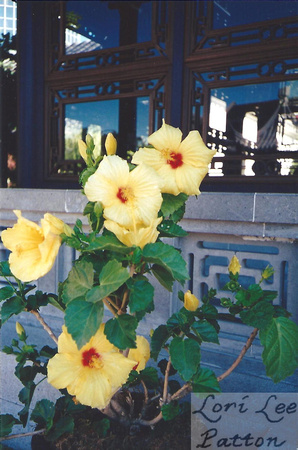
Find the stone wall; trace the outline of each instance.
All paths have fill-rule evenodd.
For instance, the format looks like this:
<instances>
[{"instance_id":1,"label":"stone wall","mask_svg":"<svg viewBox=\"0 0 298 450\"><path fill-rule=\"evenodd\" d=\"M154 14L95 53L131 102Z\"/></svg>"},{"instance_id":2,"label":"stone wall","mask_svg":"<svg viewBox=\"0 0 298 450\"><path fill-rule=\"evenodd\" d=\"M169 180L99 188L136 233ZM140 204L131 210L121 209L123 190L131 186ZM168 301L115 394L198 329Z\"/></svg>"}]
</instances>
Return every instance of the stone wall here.
<instances>
[{"instance_id":1,"label":"stone wall","mask_svg":"<svg viewBox=\"0 0 298 450\"><path fill-rule=\"evenodd\" d=\"M186 214L180 225L189 233L187 237L175 240L175 246L180 248L189 266L191 279L185 288L191 289L200 299L209 286L217 289L219 297L227 297L227 292L221 290L226 281L228 264L232 256L236 254L242 266L240 281L244 286L259 281L261 272L269 263L274 266L275 272L272 278L265 285L266 290L278 290L278 296L275 302L289 309L297 320L298 262L297 238L298 232L298 194L263 194L203 193L197 198L190 198L187 203ZM21 209L26 218L38 222L45 212L50 212L72 226L78 217L83 221L84 227L88 230L87 220L81 214L87 201L80 191L64 190L0 189L1 204L0 227L12 226L15 221L14 209ZM182 306L175 293L182 287L176 286L172 294L155 283L155 311L148 316L139 332L143 334L149 334L150 329L165 321L169 315ZM73 249L62 247L54 267L49 274L36 282L38 289L49 292L56 292L57 283L65 279L76 256ZM221 325L221 335L225 346L232 346L237 352L250 331L244 325L224 321ZM51 307L44 311L47 320L56 322L54 328L60 329L62 318L58 311ZM0 251L1 260L7 258L8 252L1 246Z\"/></svg>"}]
</instances>

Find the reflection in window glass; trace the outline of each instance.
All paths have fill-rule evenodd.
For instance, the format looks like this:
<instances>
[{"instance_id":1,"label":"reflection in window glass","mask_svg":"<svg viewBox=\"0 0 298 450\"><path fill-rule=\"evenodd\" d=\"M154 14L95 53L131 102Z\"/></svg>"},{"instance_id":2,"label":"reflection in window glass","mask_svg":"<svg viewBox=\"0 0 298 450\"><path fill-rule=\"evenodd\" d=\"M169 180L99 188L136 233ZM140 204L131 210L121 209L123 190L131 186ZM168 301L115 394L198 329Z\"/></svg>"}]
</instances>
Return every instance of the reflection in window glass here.
<instances>
[{"instance_id":1,"label":"reflection in window glass","mask_svg":"<svg viewBox=\"0 0 298 450\"><path fill-rule=\"evenodd\" d=\"M139 42L143 42L151 40L151 2L127 2L87 1L68 1L66 4L66 15L65 48L66 54L72 54L116 47L123 45Z\"/></svg>"},{"instance_id":2,"label":"reflection in window glass","mask_svg":"<svg viewBox=\"0 0 298 450\"><path fill-rule=\"evenodd\" d=\"M75 160L80 158L77 140L81 139L85 140L86 135L89 133L94 139L96 147L96 151L100 154L104 144L106 135L111 132L116 136L118 132L119 100L111 100L96 102L76 103L65 105L65 129L64 133L65 149L65 159Z\"/></svg>"},{"instance_id":3,"label":"reflection in window glass","mask_svg":"<svg viewBox=\"0 0 298 450\"><path fill-rule=\"evenodd\" d=\"M293 16L298 14L298 6L297 2L293 1L245 1L241 2L241 8L239 8L239 2L235 1L224 1L218 0L214 2L213 28L217 29L248 24L256 22Z\"/></svg>"},{"instance_id":4,"label":"reflection in window glass","mask_svg":"<svg viewBox=\"0 0 298 450\"><path fill-rule=\"evenodd\" d=\"M149 97L141 97L137 99L137 129L137 148L148 145L149 123Z\"/></svg>"},{"instance_id":5,"label":"reflection in window glass","mask_svg":"<svg viewBox=\"0 0 298 450\"><path fill-rule=\"evenodd\" d=\"M289 81L225 88L211 89L209 123L207 145L211 148L217 150L213 165L210 171L210 176L237 175L251 176L276 175L289 175L297 173L297 158L291 156L291 152L298 152L298 106L297 97L298 81Z\"/></svg>"}]
</instances>

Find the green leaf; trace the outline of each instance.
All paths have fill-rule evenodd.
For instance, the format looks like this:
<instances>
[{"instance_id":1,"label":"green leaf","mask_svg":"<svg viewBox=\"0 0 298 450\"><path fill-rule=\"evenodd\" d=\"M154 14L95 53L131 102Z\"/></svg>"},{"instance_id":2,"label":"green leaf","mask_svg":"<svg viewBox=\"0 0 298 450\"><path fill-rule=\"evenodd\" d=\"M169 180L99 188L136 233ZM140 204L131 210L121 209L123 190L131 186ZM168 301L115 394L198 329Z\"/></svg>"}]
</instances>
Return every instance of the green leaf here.
<instances>
[{"instance_id":1,"label":"green leaf","mask_svg":"<svg viewBox=\"0 0 298 450\"><path fill-rule=\"evenodd\" d=\"M101 419L101 420L93 422L91 426L92 430L96 432L100 438L102 438L106 437L108 432L110 428L110 420L107 418L106 418Z\"/></svg>"},{"instance_id":2,"label":"green leaf","mask_svg":"<svg viewBox=\"0 0 298 450\"><path fill-rule=\"evenodd\" d=\"M152 273L162 286L165 287L168 291L172 292L173 284L175 280L173 276L165 269L161 266L154 264L151 269Z\"/></svg>"},{"instance_id":3,"label":"green leaf","mask_svg":"<svg viewBox=\"0 0 298 450\"><path fill-rule=\"evenodd\" d=\"M0 276L7 277L13 276L10 269L9 262L7 261L4 261L0 262Z\"/></svg>"},{"instance_id":4,"label":"green leaf","mask_svg":"<svg viewBox=\"0 0 298 450\"><path fill-rule=\"evenodd\" d=\"M21 424L21 422L10 414L1 414L0 417L0 437L2 437L6 436L10 434L14 425L19 424Z\"/></svg>"},{"instance_id":5,"label":"green leaf","mask_svg":"<svg viewBox=\"0 0 298 450\"><path fill-rule=\"evenodd\" d=\"M32 381L31 381L20 391L18 397L21 402L25 405L23 409L18 413L20 417L20 419L24 427L26 427L25 426L27 422L29 411L29 409L32 399L36 386L36 384Z\"/></svg>"},{"instance_id":6,"label":"green leaf","mask_svg":"<svg viewBox=\"0 0 298 450\"><path fill-rule=\"evenodd\" d=\"M179 337L175 337L171 342L169 348L172 364L174 368L178 371L181 376L185 381L189 381L194 374L197 370L200 362L200 346L195 340L191 339L183 339Z\"/></svg>"},{"instance_id":7,"label":"green leaf","mask_svg":"<svg viewBox=\"0 0 298 450\"><path fill-rule=\"evenodd\" d=\"M278 317L280 316L287 317L291 317L291 313L290 313L284 308L279 305L273 305L274 309L274 317Z\"/></svg>"},{"instance_id":8,"label":"green leaf","mask_svg":"<svg viewBox=\"0 0 298 450\"><path fill-rule=\"evenodd\" d=\"M180 334L180 331L187 332L189 329L189 327L194 320L194 316L192 312L189 311L184 308L182 308L178 313L174 313L168 320L166 324L169 331L171 332L177 329L179 330L177 330Z\"/></svg>"},{"instance_id":9,"label":"green leaf","mask_svg":"<svg viewBox=\"0 0 298 450\"><path fill-rule=\"evenodd\" d=\"M180 410L179 403L175 401L173 401L168 404L164 404L161 408L162 414L162 416L165 421L169 421L173 419L179 415Z\"/></svg>"},{"instance_id":10,"label":"green leaf","mask_svg":"<svg viewBox=\"0 0 298 450\"><path fill-rule=\"evenodd\" d=\"M216 307L210 304L204 304L200 309L199 316L203 316L203 318L209 319L213 319L217 318L218 314Z\"/></svg>"},{"instance_id":11,"label":"green leaf","mask_svg":"<svg viewBox=\"0 0 298 450\"><path fill-rule=\"evenodd\" d=\"M193 330L200 336L203 341L207 342L211 342L219 344L218 335L215 328L206 320L205 319L193 323L192 326Z\"/></svg>"},{"instance_id":12,"label":"green leaf","mask_svg":"<svg viewBox=\"0 0 298 450\"><path fill-rule=\"evenodd\" d=\"M2 301L10 298L14 295L15 291L12 286L6 286L0 289L0 301Z\"/></svg>"},{"instance_id":13,"label":"green leaf","mask_svg":"<svg viewBox=\"0 0 298 450\"><path fill-rule=\"evenodd\" d=\"M278 292L276 291L267 290L263 290L263 294L262 299L264 299L264 300L272 302L276 297L277 299Z\"/></svg>"},{"instance_id":14,"label":"green leaf","mask_svg":"<svg viewBox=\"0 0 298 450\"><path fill-rule=\"evenodd\" d=\"M74 403L74 397L72 397L67 393L66 395L57 399L55 406L56 411L61 415L72 415L84 412L87 408L88 407L79 403L78 404Z\"/></svg>"},{"instance_id":15,"label":"green leaf","mask_svg":"<svg viewBox=\"0 0 298 450\"><path fill-rule=\"evenodd\" d=\"M285 317L273 318L267 329L260 330L260 339L261 343L264 347L262 357L266 370L267 376L271 377L274 382L277 383L289 376L293 374L297 367L298 359L297 355L298 329L297 325L292 321Z\"/></svg>"},{"instance_id":16,"label":"green leaf","mask_svg":"<svg viewBox=\"0 0 298 450\"><path fill-rule=\"evenodd\" d=\"M164 217L168 217L174 213L178 210L184 205L188 198L187 194L181 193L180 194L176 196L171 194L162 194L163 200L163 202L161 206L161 211Z\"/></svg>"},{"instance_id":17,"label":"green leaf","mask_svg":"<svg viewBox=\"0 0 298 450\"><path fill-rule=\"evenodd\" d=\"M90 244L85 250L90 252L92 251L105 250L112 251L118 253L125 254L125 255L134 250L134 248L132 247L128 247L121 243L116 237L117 236L110 234L112 235L104 235L97 238L93 240Z\"/></svg>"},{"instance_id":18,"label":"green leaf","mask_svg":"<svg viewBox=\"0 0 298 450\"><path fill-rule=\"evenodd\" d=\"M184 204L172 214L168 217L176 223L180 221L183 217L185 213L185 204Z\"/></svg>"},{"instance_id":19,"label":"green leaf","mask_svg":"<svg viewBox=\"0 0 298 450\"><path fill-rule=\"evenodd\" d=\"M54 297L54 294L52 294L48 296L48 299L49 303L55 307L63 312L65 311L65 306L59 303L59 302L56 295Z\"/></svg>"},{"instance_id":20,"label":"green leaf","mask_svg":"<svg viewBox=\"0 0 298 450\"><path fill-rule=\"evenodd\" d=\"M166 369L168 364L168 360L164 358L158 362L158 367L159 367L162 374L165 375ZM170 365L169 376L172 376L176 374L178 372L172 367L174 366Z\"/></svg>"},{"instance_id":21,"label":"green leaf","mask_svg":"<svg viewBox=\"0 0 298 450\"><path fill-rule=\"evenodd\" d=\"M75 263L75 264L69 273L68 277L63 287L62 298L63 301L66 305L72 301L79 298L84 297L87 292L92 288L94 279L93 265L89 262L82 260Z\"/></svg>"},{"instance_id":22,"label":"green leaf","mask_svg":"<svg viewBox=\"0 0 298 450\"><path fill-rule=\"evenodd\" d=\"M122 314L106 322L104 332L110 342L114 345L121 350L125 350L127 348L136 348L136 330L138 323L137 319L130 315L126 314Z\"/></svg>"},{"instance_id":23,"label":"green leaf","mask_svg":"<svg viewBox=\"0 0 298 450\"><path fill-rule=\"evenodd\" d=\"M104 311L103 302L91 303L87 302L83 300L73 300L68 304L65 314L65 323L67 327L68 331L72 336L76 343L79 349L89 341L90 339L98 330L102 321Z\"/></svg>"},{"instance_id":24,"label":"green leaf","mask_svg":"<svg viewBox=\"0 0 298 450\"><path fill-rule=\"evenodd\" d=\"M93 167L89 167L83 170L80 175L79 180L80 184L84 187L90 176L94 174L96 170L96 168L94 165Z\"/></svg>"},{"instance_id":25,"label":"green leaf","mask_svg":"<svg viewBox=\"0 0 298 450\"><path fill-rule=\"evenodd\" d=\"M159 383L158 373L156 369L153 367L145 367L140 373L140 377L144 382L148 389L154 389L158 387Z\"/></svg>"},{"instance_id":26,"label":"green leaf","mask_svg":"<svg viewBox=\"0 0 298 450\"><path fill-rule=\"evenodd\" d=\"M45 294L41 291L39 290L35 292L35 294L28 296L27 300L26 307L29 311L32 310L36 310L40 308L42 306L46 306L48 303L48 298L47 294Z\"/></svg>"},{"instance_id":27,"label":"green leaf","mask_svg":"<svg viewBox=\"0 0 298 450\"><path fill-rule=\"evenodd\" d=\"M32 412L31 416L31 420L32 420L38 424L40 428L46 428L46 432L49 431L53 424L53 421L55 413L55 407L54 403L46 399L42 399L42 400L37 402Z\"/></svg>"},{"instance_id":28,"label":"green leaf","mask_svg":"<svg viewBox=\"0 0 298 450\"><path fill-rule=\"evenodd\" d=\"M200 368L193 378L192 381L193 392L207 393L212 392L221 392L221 390L215 374L212 370L205 368Z\"/></svg>"},{"instance_id":29,"label":"green leaf","mask_svg":"<svg viewBox=\"0 0 298 450\"><path fill-rule=\"evenodd\" d=\"M102 270L99 276L100 285L92 288L86 295L86 301L95 303L99 301L106 297L110 294L115 291L127 281L130 277L129 273L127 269L123 267L121 263L116 261L117 260L112 260L107 263Z\"/></svg>"},{"instance_id":30,"label":"green leaf","mask_svg":"<svg viewBox=\"0 0 298 450\"><path fill-rule=\"evenodd\" d=\"M152 358L156 361L159 354L162 348L170 337L170 334L166 325L160 325L154 332L151 339L151 358Z\"/></svg>"},{"instance_id":31,"label":"green leaf","mask_svg":"<svg viewBox=\"0 0 298 450\"><path fill-rule=\"evenodd\" d=\"M133 313L139 311L146 310L147 307L151 305L153 300L154 294L154 288L146 278L139 279L137 278L128 283L128 286L130 290L129 303L130 312Z\"/></svg>"},{"instance_id":32,"label":"green leaf","mask_svg":"<svg viewBox=\"0 0 298 450\"><path fill-rule=\"evenodd\" d=\"M189 275L186 267L186 263L177 249L167 244L160 242L155 243L147 244L143 250L143 257L145 261L150 263L157 264L167 270L171 275L171 276L182 284L189 279Z\"/></svg>"},{"instance_id":33,"label":"green leaf","mask_svg":"<svg viewBox=\"0 0 298 450\"><path fill-rule=\"evenodd\" d=\"M241 311L239 315L243 322L248 325L261 329L266 327L270 323L272 318L274 314L274 308L272 304L264 300L263 300L255 304L251 309Z\"/></svg>"},{"instance_id":34,"label":"green leaf","mask_svg":"<svg viewBox=\"0 0 298 450\"><path fill-rule=\"evenodd\" d=\"M159 237L182 237L187 236L188 233L179 225L178 225L174 222L171 220L164 220L157 228L160 233Z\"/></svg>"},{"instance_id":35,"label":"green leaf","mask_svg":"<svg viewBox=\"0 0 298 450\"><path fill-rule=\"evenodd\" d=\"M13 314L17 315L25 309L25 307L21 298L17 296L11 298L3 303L1 311L2 324L4 324Z\"/></svg>"},{"instance_id":36,"label":"green leaf","mask_svg":"<svg viewBox=\"0 0 298 450\"><path fill-rule=\"evenodd\" d=\"M64 416L59 419L52 427L48 432L46 435L46 440L49 441L55 441L60 438L63 434L68 433L73 433L74 429L74 421L73 417L69 416Z\"/></svg>"}]
</instances>

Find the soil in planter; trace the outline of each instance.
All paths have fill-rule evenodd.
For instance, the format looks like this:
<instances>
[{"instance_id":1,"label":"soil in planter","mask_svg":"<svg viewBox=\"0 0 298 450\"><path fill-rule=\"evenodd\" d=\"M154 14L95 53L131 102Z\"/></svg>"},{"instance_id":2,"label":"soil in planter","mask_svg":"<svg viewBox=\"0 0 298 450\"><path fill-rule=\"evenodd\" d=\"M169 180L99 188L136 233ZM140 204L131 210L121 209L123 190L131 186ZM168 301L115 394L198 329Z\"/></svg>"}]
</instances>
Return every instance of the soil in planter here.
<instances>
[{"instance_id":1,"label":"soil in planter","mask_svg":"<svg viewBox=\"0 0 298 450\"><path fill-rule=\"evenodd\" d=\"M185 413L168 422L162 420L152 429L149 427L144 427L135 430L135 434L131 434L130 430L122 426L116 422L111 422L110 430L105 438L99 438L98 434L92 425L93 421L97 421L104 416L98 411L92 410L86 415L77 418L75 422L75 430L73 434L65 434L54 444L46 441L43 436L37 435L32 438L32 450L98 450L164 450L168 449L175 450L189 450L191 446L191 438L190 413Z\"/></svg>"}]
</instances>

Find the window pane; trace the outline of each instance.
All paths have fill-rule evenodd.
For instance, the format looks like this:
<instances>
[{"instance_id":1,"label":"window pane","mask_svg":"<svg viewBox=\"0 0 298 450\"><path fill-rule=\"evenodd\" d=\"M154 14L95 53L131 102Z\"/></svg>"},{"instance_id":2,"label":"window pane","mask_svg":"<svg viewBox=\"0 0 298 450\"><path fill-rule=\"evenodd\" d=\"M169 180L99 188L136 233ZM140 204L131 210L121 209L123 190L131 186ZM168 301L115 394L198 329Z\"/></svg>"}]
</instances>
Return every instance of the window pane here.
<instances>
[{"instance_id":1,"label":"window pane","mask_svg":"<svg viewBox=\"0 0 298 450\"><path fill-rule=\"evenodd\" d=\"M298 3L294 1L241 1L241 7L239 7L239 2L235 1L223 1L219 0L214 2L213 28L216 29L242 25L267 20L278 19L284 17L290 17L298 14Z\"/></svg>"},{"instance_id":2,"label":"window pane","mask_svg":"<svg viewBox=\"0 0 298 450\"><path fill-rule=\"evenodd\" d=\"M6 10L6 16L9 18L13 18L13 8L11 7L7 7Z\"/></svg>"},{"instance_id":3,"label":"window pane","mask_svg":"<svg viewBox=\"0 0 298 450\"><path fill-rule=\"evenodd\" d=\"M211 89L210 103L209 124L207 143L209 147L217 150L210 173L211 176L233 175L237 176L290 175L297 174L297 165L298 139L297 128L298 104L297 99L298 81L289 81L225 88Z\"/></svg>"},{"instance_id":4,"label":"window pane","mask_svg":"<svg viewBox=\"0 0 298 450\"><path fill-rule=\"evenodd\" d=\"M101 153L102 147L102 141L104 146L104 144L107 133L111 132L117 136L118 130L119 102L118 100L109 100L111 101L106 101L82 103L76 103L65 105L65 130L64 134L65 146L65 159L75 160L80 158L77 140L81 139L85 140L86 135L89 133L94 139L97 151Z\"/></svg>"},{"instance_id":5,"label":"window pane","mask_svg":"<svg viewBox=\"0 0 298 450\"><path fill-rule=\"evenodd\" d=\"M142 97L137 99L137 146L138 148L143 146L148 145L149 119L149 97Z\"/></svg>"},{"instance_id":6,"label":"window pane","mask_svg":"<svg viewBox=\"0 0 298 450\"><path fill-rule=\"evenodd\" d=\"M151 2L126 2L86 1L82 2L74 1L68 1L66 4L66 19L65 42L66 54L72 54L115 47L139 42L143 42L151 40Z\"/></svg>"}]
</instances>

